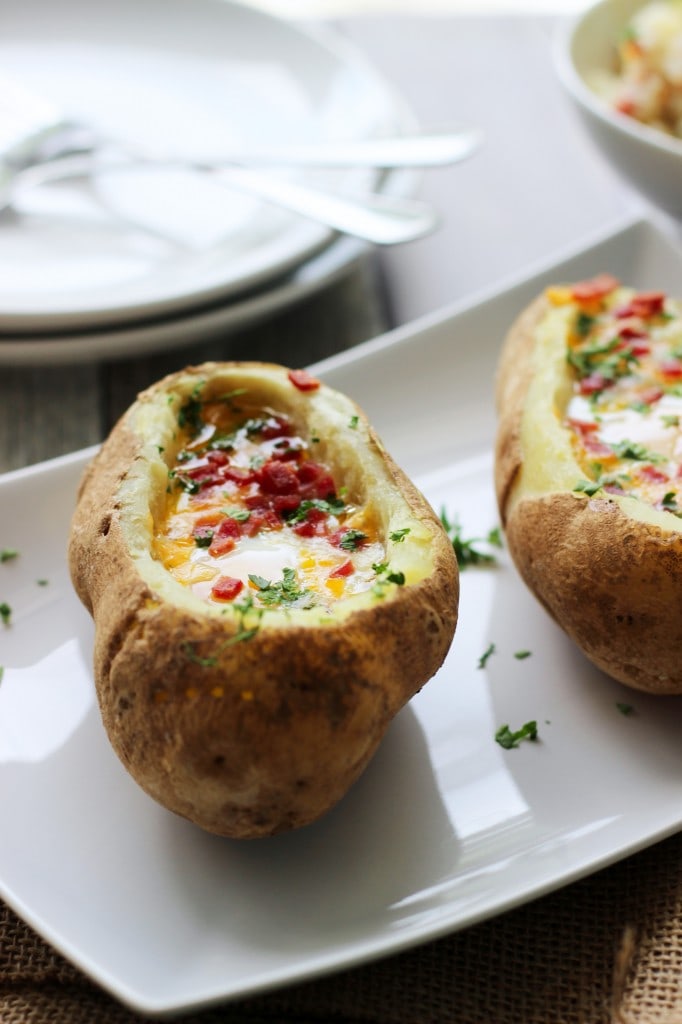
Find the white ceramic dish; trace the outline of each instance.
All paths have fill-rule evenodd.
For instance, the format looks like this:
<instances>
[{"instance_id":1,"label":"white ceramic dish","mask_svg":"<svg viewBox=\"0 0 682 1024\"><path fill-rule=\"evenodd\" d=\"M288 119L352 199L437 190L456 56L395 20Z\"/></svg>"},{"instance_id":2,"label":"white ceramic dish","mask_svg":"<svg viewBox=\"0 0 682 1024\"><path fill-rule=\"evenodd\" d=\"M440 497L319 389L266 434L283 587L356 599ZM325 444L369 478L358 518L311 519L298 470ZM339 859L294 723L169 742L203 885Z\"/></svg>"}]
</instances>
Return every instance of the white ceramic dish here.
<instances>
[{"instance_id":1,"label":"white ceramic dish","mask_svg":"<svg viewBox=\"0 0 682 1024\"><path fill-rule=\"evenodd\" d=\"M682 141L610 109L588 84L596 71L615 71L616 47L632 14L645 4L647 0L600 0L575 16L560 23L555 36L553 50L556 69L588 132L616 170L657 206L676 217L682 216Z\"/></svg>"},{"instance_id":2,"label":"white ceramic dish","mask_svg":"<svg viewBox=\"0 0 682 1024\"><path fill-rule=\"evenodd\" d=\"M66 332L58 334L0 336L0 366L58 365L118 359L198 344L226 336L230 333L262 320L306 298L351 270L353 266L367 251L367 245L349 237L342 237L281 278L271 281L264 288L233 297L231 301L157 319L91 331Z\"/></svg>"},{"instance_id":3,"label":"white ceramic dish","mask_svg":"<svg viewBox=\"0 0 682 1024\"><path fill-rule=\"evenodd\" d=\"M211 157L250 143L369 137L399 130L408 122L402 104L361 55L332 33L307 30L230 0L130 0L94 5L87 0L29 0L4 7L0 19L0 68L7 74L107 135L164 152ZM112 326L226 299L281 275L331 243L337 235L330 229L207 180L174 172L133 173L99 177L91 186L64 183L29 191L19 196L14 210L3 212L0 234L0 331L12 333ZM379 171L363 169L279 171L295 179L342 193L382 188Z\"/></svg>"},{"instance_id":4,"label":"white ceramic dish","mask_svg":"<svg viewBox=\"0 0 682 1024\"><path fill-rule=\"evenodd\" d=\"M196 1008L353 965L472 924L584 875L678 830L682 824L681 702L633 694L592 668L531 597L502 552L498 567L463 571L460 624L444 668L396 719L368 772L335 810L310 828L262 842L240 843L212 838L154 805L132 782L109 749L95 708L90 673L92 626L70 590L63 554L76 485L89 451L6 476L0 483L0 546L19 549L19 557L0 565L0 598L12 607L11 625L0 628L0 664L6 666L0 692L0 895L36 929L115 997L144 1013L161 1014ZM365 405L389 447L437 506L460 518L466 536L477 536L498 523L491 486L492 380L501 338L518 311L550 280L574 280L606 269L642 288L674 288L682 277L682 253L647 223L633 223L529 277L320 364L317 372ZM507 752L493 740L499 725L515 727L536 719L541 740ZM620 714L617 702L631 703L632 715ZM524 648L532 654L522 661L513 655ZM496 651L479 667L491 642Z\"/></svg>"}]
</instances>

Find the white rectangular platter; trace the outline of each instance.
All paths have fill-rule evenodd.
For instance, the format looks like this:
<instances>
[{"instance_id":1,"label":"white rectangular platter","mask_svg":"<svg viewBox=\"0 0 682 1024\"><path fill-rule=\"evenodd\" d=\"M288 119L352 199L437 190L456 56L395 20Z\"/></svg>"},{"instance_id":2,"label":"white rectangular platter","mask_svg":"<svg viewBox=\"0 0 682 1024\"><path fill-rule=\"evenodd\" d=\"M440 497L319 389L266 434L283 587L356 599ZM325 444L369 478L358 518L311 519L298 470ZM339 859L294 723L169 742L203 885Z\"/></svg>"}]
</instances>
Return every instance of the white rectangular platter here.
<instances>
[{"instance_id":1,"label":"white rectangular platter","mask_svg":"<svg viewBox=\"0 0 682 1024\"><path fill-rule=\"evenodd\" d=\"M0 599L12 607L11 623L0 628L0 819L0 895L38 932L119 1000L147 1015L170 1014L271 988L366 961L470 925L558 887L674 832L682 826L682 702L634 694L592 668L525 590L503 550L495 567L463 570L459 624L453 647L441 671L397 718L367 773L336 809L312 827L273 839L243 843L212 838L157 806L138 789L113 756L100 724L90 672L93 627L70 588L64 554L77 481L91 451L4 476L0 482L0 548L17 548L19 556L0 565ZM438 509L461 521L465 536L480 536L498 523L492 490L493 374L502 337L520 310L547 282L579 279L607 269L635 287L677 290L682 278L682 253L648 222L634 221L506 288L354 349L315 368L327 382L353 395L373 419L389 448ZM504 723L515 729L533 718L538 724L540 741L506 751L495 742L495 731ZM481 657L492 643L496 647L481 668ZM633 705L632 715L618 711L622 702Z\"/></svg>"}]
</instances>

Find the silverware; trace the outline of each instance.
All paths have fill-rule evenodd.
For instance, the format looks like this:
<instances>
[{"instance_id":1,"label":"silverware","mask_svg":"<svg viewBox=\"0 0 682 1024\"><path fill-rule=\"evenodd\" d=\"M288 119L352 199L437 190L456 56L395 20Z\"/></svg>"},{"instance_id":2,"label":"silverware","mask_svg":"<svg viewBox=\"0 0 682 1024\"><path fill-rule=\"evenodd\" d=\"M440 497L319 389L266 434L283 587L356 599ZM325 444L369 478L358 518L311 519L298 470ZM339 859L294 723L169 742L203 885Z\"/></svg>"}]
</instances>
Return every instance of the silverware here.
<instances>
[{"instance_id":1,"label":"silverware","mask_svg":"<svg viewBox=\"0 0 682 1024\"><path fill-rule=\"evenodd\" d=\"M482 140L482 133L476 129L460 128L455 129L345 140L322 140L306 143L249 144L222 151L204 162L218 167L236 165L262 166L347 168L351 167L398 168L422 168L451 165L465 159L477 149ZM32 119L23 135L3 150L0 130L0 163L15 173L28 167L78 155L84 156L106 151L149 159L166 160L182 163L185 158L180 154L148 152L140 149L133 150L123 142L107 139L85 125L54 115L49 120L37 125ZM190 155L186 161L191 164L195 162Z\"/></svg>"},{"instance_id":2,"label":"silverware","mask_svg":"<svg viewBox=\"0 0 682 1024\"><path fill-rule=\"evenodd\" d=\"M210 162L216 164L340 167L364 166L382 168L441 166L458 162L472 153L481 142L481 133L474 129L459 126L435 131L421 131L389 136L342 140L317 140L312 142L239 145L211 156ZM92 126L69 117L45 96L36 94L14 78L0 75L0 168L5 167L17 172L31 166L67 156L93 154L105 148L134 155L124 141L108 138ZM147 156L181 158L177 153L146 153Z\"/></svg>"},{"instance_id":3,"label":"silverware","mask_svg":"<svg viewBox=\"0 0 682 1024\"><path fill-rule=\"evenodd\" d=\"M100 137L95 130L64 117L46 98L34 96L18 82L1 79L0 84L0 211L10 206L21 192L39 185L130 170L177 169L210 176L221 185L268 201L340 231L378 244L390 245L418 238L435 229L439 217L426 203L375 193L362 195L334 194L257 169L253 166L404 167L440 166L460 161L475 151L482 139L476 130L444 131L384 138L257 147L236 151L207 161L134 149L121 142Z\"/></svg>"},{"instance_id":4,"label":"silverware","mask_svg":"<svg viewBox=\"0 0 682 1024\"><path fill-rule=\"evenodd\" d=\"M8 182L0 186L0 211L9 206L22 191L47 183L83 177L91 179L101 174L127 170L179 169L210 175L212 180L224 187L256 197L326 225L335 230L380 245L393 245L422 237L439 226L439 218L435 210L424 202L375 193L359 195L335 194L249 168L216 166L207 164L133 158L101 161L94 157L69 157L26 168L12 176Z\"/></svg>"}]
</instances>

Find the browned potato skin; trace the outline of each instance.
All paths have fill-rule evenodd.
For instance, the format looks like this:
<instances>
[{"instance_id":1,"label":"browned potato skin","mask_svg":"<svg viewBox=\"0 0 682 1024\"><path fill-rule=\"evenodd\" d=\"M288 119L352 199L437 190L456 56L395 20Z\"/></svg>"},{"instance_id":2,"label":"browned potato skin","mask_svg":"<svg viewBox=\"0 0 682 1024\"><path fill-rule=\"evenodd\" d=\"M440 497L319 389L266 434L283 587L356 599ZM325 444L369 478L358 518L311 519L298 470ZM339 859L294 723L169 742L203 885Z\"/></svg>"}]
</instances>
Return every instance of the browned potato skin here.
<instances>
[{"instance_id":1,"label":"browned potato skin","mask_svg":"<svg viewBox=\"0 0 682 1024\"><path fill-rule=\"evenodd\" d=\"M682 694L682 535L631 519L614 501L597 496L590 498L569 491L512 501L512 490L524 458L520 435L521 420L533 371L534 331L547 309L546 299L540 297L520 316L508 334L499 361L496 386L498 417L495 459L495 484L499 509L509 550L522 578L550 614L593 663L609 675L632 688L655 694Z\"/></svg>"},{"instance_id":2,"label":"browned potato skin","mask_svg":"<svg viewBox=\"0 0 682 1024\"><path fill-rule=\"evenodd\" d=\"M363 772L395 714L439 668L452 641L457 621L458 577L453 548L427 502L387 454L382 454L391 479L433 534L434 572L421 582L396 588L396 596L355 612L341 624L260 628L252 639L224 646L236 630L234 623L187 611L152 592L136 571L121 530L117 490L140 450L140 442L124 415L86 472L79 491L69 549L70 568L76 591L96 621L95 680L104 725L117 755L142 788L162 805L211 832L235 838L264 837L311 823L335 805ZM212 363L195 369L210 375Z\"/></svg>"}]
</instances>

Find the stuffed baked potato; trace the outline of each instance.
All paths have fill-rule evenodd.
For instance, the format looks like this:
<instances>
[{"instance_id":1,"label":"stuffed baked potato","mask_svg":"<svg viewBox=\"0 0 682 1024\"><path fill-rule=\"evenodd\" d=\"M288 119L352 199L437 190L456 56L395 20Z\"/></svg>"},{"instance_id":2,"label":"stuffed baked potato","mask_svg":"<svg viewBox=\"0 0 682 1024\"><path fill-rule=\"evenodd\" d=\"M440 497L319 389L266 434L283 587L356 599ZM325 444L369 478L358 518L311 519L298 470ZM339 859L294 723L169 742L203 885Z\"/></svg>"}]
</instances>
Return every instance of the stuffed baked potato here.
<instances>
[{"instance_id":1,"label":"stuffed baked potato","mask_svg":"<svg viewBox=\"0 0 682 1024\"><path fill-rule=\"evenodd\" d=\"M495 471L497 497L508 546L522 577L550 613L593 662L611 676L632 687L658 694L682 693L682 325L682 305L660 292L637 292L604 273L592 280L548 289L514 323L501 353L497 383L498 426Z\"/></svg>"},{"instance_id":2,"label":"stuffed baked potato","mask_svg":"<svg viewBox=\"0 0 682 1024\"><path fill-rule=\"evenodd\" d=\"M73 520L68 556L74 587L95 620L95 683L104 724L115 751L139 785L164 806L212 832L231 837L259 837L306 825L334 806L363 771L395 714L438 669L451 643L457 622L458 576L453 548L432 509L383 448L363 413L352 401L303 372L263 363L211 363L171 375L144 392L120 420L84 475Z\"/></svg>"}]
</instances>

